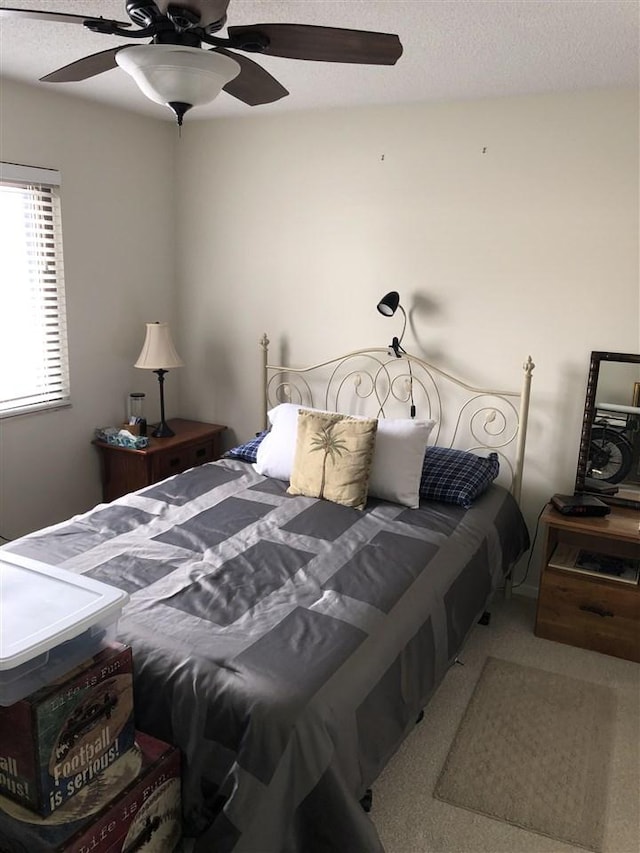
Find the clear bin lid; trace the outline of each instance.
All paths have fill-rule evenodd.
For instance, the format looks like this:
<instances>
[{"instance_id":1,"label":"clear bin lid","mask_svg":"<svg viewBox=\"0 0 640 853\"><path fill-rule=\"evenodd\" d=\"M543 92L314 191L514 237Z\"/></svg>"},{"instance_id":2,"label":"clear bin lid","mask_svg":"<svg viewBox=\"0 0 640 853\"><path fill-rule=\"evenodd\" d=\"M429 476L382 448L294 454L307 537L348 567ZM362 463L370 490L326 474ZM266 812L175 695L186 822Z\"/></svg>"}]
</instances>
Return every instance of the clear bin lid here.
<instances>
[{"instance_id":1,"label":"clear bin lid","mask_svg":"<svg viewBox=\"0 0 640 853\"><path fill-rule=\"evenodd\" d=\"M96 580L13 553L0 551L0 670L7 670L23 664L58 645L79 635L98 622L115 621L129 598L127 593Z\"/></svg>"}]
</instances>

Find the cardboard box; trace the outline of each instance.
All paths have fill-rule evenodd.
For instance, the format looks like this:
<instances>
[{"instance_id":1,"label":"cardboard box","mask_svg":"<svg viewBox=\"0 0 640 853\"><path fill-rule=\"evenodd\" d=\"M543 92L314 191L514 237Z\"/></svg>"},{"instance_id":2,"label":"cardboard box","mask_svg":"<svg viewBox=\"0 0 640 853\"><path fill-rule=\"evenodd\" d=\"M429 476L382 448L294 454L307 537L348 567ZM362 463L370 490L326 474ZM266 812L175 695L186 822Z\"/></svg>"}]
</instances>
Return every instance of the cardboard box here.
<instances>
[{"instance_id":1,"label":"cardboard box","mask_svg":"<svg viewBox=\"0 0 640 853\"><path fill-rule=\"evenodd\" d=\"M135 734L133 712L132 657L131 648L118 644L103 650L69 673L25 698L7 707L0 707L0 793L45 817L92 782L96 776L132 748Z\"/></svg>"},{"instance_id":2,"label":"cardboard box","mask_svg":"<svg viewBox=\"0 0 640 853\"><path fill-rule=\"evenodd\" d=\"M76 797L69 800L48 818L41 818L4 798L0 798L0 850L4 853L132 853L137 850L146 853L172 853L181 841L180 753L177 749L145 734L136 733L136 746L125 756L102 773Z\"/></svg>"}]
</instances>

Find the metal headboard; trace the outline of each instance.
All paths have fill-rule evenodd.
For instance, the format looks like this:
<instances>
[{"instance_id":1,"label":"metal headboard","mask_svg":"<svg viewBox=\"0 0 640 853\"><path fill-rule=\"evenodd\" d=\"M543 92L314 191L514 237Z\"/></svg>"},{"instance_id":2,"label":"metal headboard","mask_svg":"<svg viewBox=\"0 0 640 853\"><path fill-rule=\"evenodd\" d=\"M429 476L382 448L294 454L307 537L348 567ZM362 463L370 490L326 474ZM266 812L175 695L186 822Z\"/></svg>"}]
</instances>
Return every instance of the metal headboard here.
<instances>
[{"instance_id":1,"label":"metal headboard","mask_svg":"<svg viewBox=\"0 0 640 853\"><path fill-rule=\"evenodd\" d=\"M436 423L428 443L483 453L494 451L500 456L501 478L505 481L504 468L508 471L505 484L518 502L520 500L532 372L535 366L530 357L524 362L522 388L517 392L474 387L418 357L405 353L399 358L387 347L358 350L303 368L270 364L268 355L269 339L265 333L259 342L263 352L263 408L265 429L268 424L267 411L282 401L323 409L373 417L404 417L433 418Z\"/></svg>"}]
</instances>

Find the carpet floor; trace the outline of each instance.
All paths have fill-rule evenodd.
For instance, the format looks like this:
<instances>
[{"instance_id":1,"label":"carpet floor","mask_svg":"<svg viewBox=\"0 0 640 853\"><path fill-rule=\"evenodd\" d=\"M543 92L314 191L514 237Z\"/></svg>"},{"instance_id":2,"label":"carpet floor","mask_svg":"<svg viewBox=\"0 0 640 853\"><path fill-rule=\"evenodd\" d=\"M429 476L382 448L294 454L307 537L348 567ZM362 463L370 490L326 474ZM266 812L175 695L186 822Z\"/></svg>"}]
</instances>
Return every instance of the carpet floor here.
<instances>
[{"instance_id":1,"label":"carpet floor","mask_svg":"<svg viewBox=\"0 0 640 853\"><path fill-rule=\"evenodd\" d=\"M535 600L516 596L509 601L498 600L492 607L491 625L475 627L460 658L462 665L454 665L425 710L424 719L407 738L373 787L373 818L388 853L582 853L587 846L605 853L639 853L640 845L640 668L639 664L534 637ZM456 747L456 734L465 738L465 726L484 668L493 657L513 664L509 704L494 736L495 765L485 786L518 792L501 816L489 817L485 802L459 806L443 799L446 774L468 749L473 737ZM522 670L526 667L551 690L536 718L520 712L533 702L531 695L525 697ZM574 761L574 773L595 777L584 801L567 790L562 764ZM553 762L545 742L554 717L562 717L559 736L566 743ZM548 787L528 790L525 766L538 763L539 776L547 778ZM500 762L509 761L518 753L522 772L517 774L517 761L508 772L514 774L504 787L500 782ZM609 709L609 725L593 725L595 696ZM554 828L530 827L536 799ZM566 696L569 706L560 714L552 713L550 703L559 703L561 684L570 688ZM490 729L488 720L503 712L493 705L483 724ZM569 813L573 821L569 830L562 818ZM503 738L507 726L513 726L507 739ZM590 742L587 746L582 735L587 730Z\"/></svg>"}]
</instances>

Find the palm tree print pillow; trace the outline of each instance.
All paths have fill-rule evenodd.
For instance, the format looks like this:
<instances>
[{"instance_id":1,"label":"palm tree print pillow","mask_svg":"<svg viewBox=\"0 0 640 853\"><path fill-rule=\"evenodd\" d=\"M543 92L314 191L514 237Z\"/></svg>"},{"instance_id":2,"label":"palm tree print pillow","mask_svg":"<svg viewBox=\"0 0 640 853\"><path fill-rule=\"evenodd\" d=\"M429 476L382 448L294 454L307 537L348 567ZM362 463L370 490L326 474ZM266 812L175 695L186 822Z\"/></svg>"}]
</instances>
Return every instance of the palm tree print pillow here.
<instances>
[{"instance_id":1,"label":"palm tree print pillow","mask_svg":"<svg viewBox=\"0 0 640 853\"><path fill-rule=\"evenodd\" d=\"M376 419L353 418L338 414L299 410L297 436L293 468L288 493L325 499L362 510L366 504L378 423Z\"/></svg>"}]
</instances>

